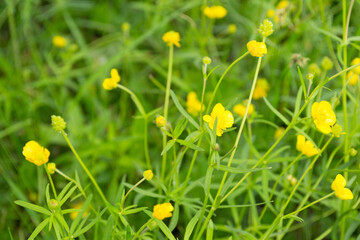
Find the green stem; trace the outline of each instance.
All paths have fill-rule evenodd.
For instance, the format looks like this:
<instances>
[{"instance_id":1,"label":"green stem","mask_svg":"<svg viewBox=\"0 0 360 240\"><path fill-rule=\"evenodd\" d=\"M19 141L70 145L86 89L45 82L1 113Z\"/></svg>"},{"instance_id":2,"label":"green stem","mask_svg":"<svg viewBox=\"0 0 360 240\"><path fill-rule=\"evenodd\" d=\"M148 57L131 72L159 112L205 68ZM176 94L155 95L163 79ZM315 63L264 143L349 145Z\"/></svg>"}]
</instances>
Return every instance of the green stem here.
<instances>
[{"instance_id":1,"label":"green stem","mask_svg":"<svg viewBox=\"0 0 360 240\"><path fill-rule=\"evenodd\" d=\"M54 184L50 174L47 168L47 165L45 164L43 165L44 167L50 182L50 184L52 188L55 199L58 201L58 197L56 192Z\"/></svg>"},{"instance_id":2,"label":"green stem","mask_svg":"<svg viewBox=\"0 0 360 240\"><path fill-rule=\"evenodd\" d=\"M141 233L154 219L152 218L148 220L136 233L132 239L133 240L135 240Z\"/></svg>"},{"instance_id":3,"label":"green stem","mask_svg":"<svg viewBox=\"0 0 360 240\"><path fill-rule=\"evenodd\" d=\"M144 181L146 180L145 177L143 178L134 185L125 195L121 202L120 207L120 211L124 210L123 209L124 204L127 197L133 189L134 189L138 186Z\"/></svg>"}]
</instances>

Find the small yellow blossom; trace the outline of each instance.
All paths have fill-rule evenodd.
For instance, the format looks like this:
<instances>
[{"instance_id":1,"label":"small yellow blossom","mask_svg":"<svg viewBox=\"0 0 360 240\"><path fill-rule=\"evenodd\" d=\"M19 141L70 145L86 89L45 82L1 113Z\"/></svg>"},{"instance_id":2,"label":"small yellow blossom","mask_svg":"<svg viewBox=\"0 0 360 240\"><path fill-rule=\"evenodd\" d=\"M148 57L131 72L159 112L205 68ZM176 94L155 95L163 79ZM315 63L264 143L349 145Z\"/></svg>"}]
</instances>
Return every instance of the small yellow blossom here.
<instances>
[{"instance_id":1,"label":"small yellow blossom","mask_svg":"<svg viewBox=\"0 0 360 240\"><path fill-rule=\"evenodd\" d=\"M341 125L340 125L336 123L332 128L332 130L333 136L334 136L338 138L341 136L339 135L343 135L347 133L343 132L342 133L342 129Z\"/></svg>"},{"instance_id":2,"label":"small yellow blossom","mask_svg":"<svg viewBox=\"0 0 360 240\"><path fill-rule=\"evenodd\" d=\"M351 67L352 66L356 65L360 63L360 58L356 57L358 58L354 58L351 63ZM356 67L357 68L352 69L352 71L359 75L360 73L360 65Z\"/></svg>"},{"instance_id":3,"label":"small yellow blossom","mask_svg":"<svg viewBox=\"0 0 360 240\"><path fill-rule=\"evenodd\" d=\"M161 220L168 218L172 216L172 213L171 213L174 209L174 208L171 203L164 203L162 204L158 204L153 207L153 216L158 219Z\"/></svg>"},{"instance_id":4,"label":"small yellow blossom","mask_svg":"<svg viewBox=\"0 0 360 240\"><path fill-rule=\"evenodd\" d=\"M124 22L121 26L123 31L126 32L128 32L129 31L131 26L130 25L128 22Z\"/></svg>"},{"instance_id":5,"label":"small yellow blossom","mask_svg":"<svg viewBox=\"0 0 360 240\"><path fill-rule=\"evenodd\" d=\"M285 0L281 1L280 1L276 7L278 9L282 9L286 8L289 4L289 2Z\"/></svg>"},{"instance_id":6,"label":"small yellow blossom","mask_svg":"<svg viewBox=\"0 0 360 240\"><path fill-rule=\"evenodd\" d=\"M173 31L169 31L164 34L162 38L165 43L169 46L176 45L174 46L180 47L180 34L177 32Z\"/></svg>"},{"instance_id":7,"label":"small yellow blossom","mask_svg":"<svg viewBox=\"0 0 360 240\"><path fill-rule=\"evenodd\" d=\"M228 28L228 32L231 34L234 34L237 30L237 28L235 24L229 24Z\"/></svg>"},{"instance_id":8,"label":"small yellow blossom","mask_svg":"<svg viewBox=\"0 0 360 240\"><path fill-rule=\"evenodd\" d=\"M224 130L231 127L234 123L234 119L232 113L224 108L224 107L221 103L217 103L214 107L211 113L211 115L207 115L203 116L203 120L209 124L210 129L213 129L215 122L216 118L217 120L216 132L217 136L222 136Z\"/></svg>"},{"instance_id":9,"label":"small yellow blossom","mask_svg":"<svg viewBox=\"0 0 360 240\"><path fill-rule=\"evenodd\" d=\"M189 93L187 97L187 103L186 101L187 110L189 113L195 116L198 116L200 112L204 110L205 107L201 103L197 98L197 97L196 93L192 91L192 92Z\"/></svg>"},{"instance_id":10,"label":"small yellow blossom","mask_svg":"<svg viewBox=\"0 0 360 240\"><path fill-rule=\"evenodd\" d=\"M281 127L277 128L274 134L274 138L275 140L279 138L283 133L285 130L285 128L284 127Z\"/></svg>"},{"instance_id":11,"label":"small yellow blossom","mask_svg":"<svg viewBox=\"0 0 360 240\"><path fill-rule=\"evenodd\" d=\"M153 177L154 176L152 170L147 170L143 172L143 175L146 180L150 181Z\"/></svg>"},{"instance_id":12,"label":"small yellow blossom","mask_svg":"<svg viewBox=\"0 0 360 240\"><path fill-rule=\"evenodd\" d=\"M330 103L326 101L322 101L319 103L317 102L313 103L311 110L311 114L317 129L325 134L332 132L332 128L333 126L336 122L336 116L331 107Z\"/></svg>"},{"instance_id":13,"label":"small yellow blossom","mask_svg":"<svg viewBox=\"0 0 360 240\"><path fill-rule=\"evenodd\" d=\"M206 56L205 57L204 56L202 60L203 64L208 64L206 65L211 64L212 60L210 57Z\"/></svg>"},{"instance_id":14,"label":"small yellow blossom","mask_svg":"<svg viewBox=\"0 0 360 240\"><path fill-rule=\"evenodd\" d=\"M52 115L51 118L52 126L55 131L60 132L66 128L66 123L62 117L60 116Z\"/></svg>"},{"instance_id":15,"label":"small yellow blossom","mask_svg":"<svg viewBox=\"0 0 360 240\"><path fill-rule=\"evenodd\" d=\"M289 174L290 175L286 175L288 176L286 177L288 181L289 181L292 186L294 186L297 182L297 180L293 175Z\"/></svg>"},{"instance_id":16,"label":"small yellow blossom","mask_svg":"<svg viewBox=\"0 0 360 240\"><path fill-rule=\"evenodd\" d=\"M305 137L302 135L298 135L297 138L297 142L296 146L297 150L308 157L311 157L319 153L318 151L312 143L308 140L305 141Z\"/></svg>"},{"instance_id":17,"label":"small yellow blossom","mask_svg":"<svg viewBox=\"0 0 360 240\"><path fill-rule=\"evenodd\" d=\"M312 63L310 64L309 64L308 68L310 73L314 74L315 75L320 75L321 71L321 70L317 64L316 63Z\"/></svg>"},{"instance_id":18,"label":"small yellow blossom","mask_svg":"<svg viewBox=\"0 0 360 240\"><path fill-rule=\"evenodd\" d=\"M48 163L47 165L47 169L50 174L54 174L56 170L56 164L54 163Z\"/></svg>"},{"instance_id":19,"label":"small yellow blossom","mask_svg":"<svg viewBox=\"0 0 360 240\"><path fill-rule=\"evenodd\" d=\"M333 67L333 63L329 57L325 56L322 60L321 65L323 69L327 71L332 69Z\"/></svg>"},{"instance_id":20,"label":"small yellow blossom","mask_svg":"<svg viewBox=\"0 0 360 240\"><path fill-rule=\"evenodd\" d=\"M270 20L266 19L265 19L261 25L260 23L259 32L263 37L267 37L270 36L273 32L273 24Z\"/></svg>"},{"instance_id":21,"label":"small yellow blossom","mask_svg":"<svg viewBox=\"0 0 360 240\"><path fill-rule=\"evenodd\" d=\"M163 127L165 126L167 121L166 120L163 116L159 115L161 116L157 116L155 120L155 125L156 123L157 127Z\"/></svg>"},{"instance_id":22,"label":"small yellow blossom","mask_svg":"<svg viewBox=\"0 0 360 240\"><path fill-rule=\"evenodd\" d=\"M77 203L72 206L75 209L77 209L77 211L71 212L70 215L69 214L71 220L73 220L77 217L79 212L83 205L83 202L79 202L81 203ZM82 217L82 218L86 217L89 213L87 209L86 209Z\"/></svg>"},{"instance_id":23,"label":"small yellow blossom","mask_svg":"<svg viewBox=\"0 0 360 240\"><path fill-rule=\"evenodd\" d=\"M208 18L215 19L219 19L223 18L227 15L227 11L224 7L220 6L213 5L215 6L208 6L204 8L204 13Z\"/></svg>"},{"instance_id":24,"label":"small yellow blossom","mask_svg":"<svg viewBox=\"0 0 360 240\"><path fill-rule=\"evenodd\" d=\"M58 48L64 48L66 46L67 42L65 38L61 36L54 36L52 40L53 45Z\"/></svg>"},{"instance_id":25,"label":"small yellow blossom","mask_svg":"<svg viewBox=\"0 0 360 240\"><path fill-rule=\"evenodd\" d=\"M347 75L347 78L349 82L348 83L348 84L354 86L355 84L356 86L359 80L359 75L354 72L355 71L349 71Z\"/></svg>"},{"instance_id":26,"label":"small yellow blossom","mask_svg":"<svg viewBox=\"0 0 360 240\"><path fill-rule=\"evenodd\" d=\"M247 48L251 55L255 57L261 57L265 54L267 54L267 48L265 43L263 42L258 42L255 40L253 40L247 43Z\"/></svg>"},{"instance_id":27,"label":"small yellow blossom","mask_svg":"<svg viewBox=\"0 0 360 240\"><path fill-rule=\"evenodd\" d=\"M245 116L246 108L248 101L246 100L241 104L239 104L235 105L233 110L234 112L235 113L242 117L244 117ZM253 104L250 104L248 111L248 116L249 116L253 113L254 109L254 108Z\"/></svg>"},{"instance_id":28,"label":"small yellow blossom","mask_svg":"<svg viewBox=\"0 0 360 240\"><path fill-rule=\"evenodd\" d=\"M267 17L269 18L273 18L275 15L275 10L271 9L270 8L267 12Z\"/></svg>"},{"instance_id":29,"label":"small yellow blossom","mask_svg":"<svg viewBox=\"0 0 360 240\"><path fill-rule=\"evenodd\" d=\"M32 140L32 141L27 142L23 148L22 154L25 156L25 159L39 166L48 162L50 154L50 152L45 148L40 145L35 141Z\"/></svg>"},{"instance_id":30,"label":"small yellow blossom","mask_svg":"<svg viewBox=\"0 0 360 240\"><path fill-rule=\"evenodd\" d=\"M267 97L267 92L269 91L270 87L269 83L268 82L265 78L259 78L257 82L254 90L253 97L255 100L259 99L263 97Z\"/></svg>"},{"instance_id":31,"label":"small yellow blossom","mask_svg":"<svg viewBox=\"0 0 360 240\"><path fill-rule=\"evenodd\" d=\"M103 88L106 90L111 90L117 87L117 83L119 83L121 79L117 70L117 69L112 68L110 74L111 72L111 78L108 78L104 79L103 84Z\"/></svg>"},{"instance_id":32,"label":"small yellow blossom","mask_svg":"<svg viewBox=\"0 0 360 240\"><path fill-rule=\"evenodd\" d=\"M349 200L353 199L353 194L351 190L347 188L345 188L346 184L346 181L344 177L340 174L338 174L335 179L332 183L331 185L331 189L335 191L335 194L339 199L344 200Z\"/></svg>"}]
</instances>

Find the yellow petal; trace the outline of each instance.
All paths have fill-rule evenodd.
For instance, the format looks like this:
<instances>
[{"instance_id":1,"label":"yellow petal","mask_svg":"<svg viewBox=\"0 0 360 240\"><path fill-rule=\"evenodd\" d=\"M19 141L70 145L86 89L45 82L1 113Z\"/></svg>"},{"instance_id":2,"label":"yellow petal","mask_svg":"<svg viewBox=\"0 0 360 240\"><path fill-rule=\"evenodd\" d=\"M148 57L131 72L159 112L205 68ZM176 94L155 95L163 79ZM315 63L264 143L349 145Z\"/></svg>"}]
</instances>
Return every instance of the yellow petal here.
<instances>
[{"instance_id":1,"label":"yellow petal","mask_svg":"<svg viewBox=\"0 0 360 240\"><path fill-rule=\"evenodd\" d=\"M305 143L305 137L302 135L298 135L297 138L297 142L296 147L298 151L302 152L303 147Z\"/></svg>"},{"instance_id":2,"label":"yellow petal","mask_svg":"<svg viewBox=\"0 0 360 240\"><path fill-rule=\"evenodd\" d=\"M337 174L337 175L331 186L331 189L335 191L337 190L335 189L341 189L345 187L346 185L346 181L344 177L340 174Z\"/></svg>"},{"instance_id":3,"label":"yellow petal","mask_svg":"<svg viewBox=\"0 0 360 240\"><path fill-rule=\"evenodd\" d=\"M353 199L353 194L351 190L347 188L343 188L335 190L335 195L342 200L349 200Z\"/></svg>"}]
</instances>

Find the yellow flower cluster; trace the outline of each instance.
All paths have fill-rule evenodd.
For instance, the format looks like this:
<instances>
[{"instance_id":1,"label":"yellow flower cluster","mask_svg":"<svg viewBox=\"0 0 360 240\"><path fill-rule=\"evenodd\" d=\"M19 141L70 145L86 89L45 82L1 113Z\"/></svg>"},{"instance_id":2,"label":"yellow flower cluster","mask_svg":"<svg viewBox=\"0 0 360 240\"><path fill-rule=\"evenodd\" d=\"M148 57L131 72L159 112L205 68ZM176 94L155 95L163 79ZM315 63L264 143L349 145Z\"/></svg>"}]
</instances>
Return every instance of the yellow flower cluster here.
<instances>
[{"instance_id":1,"label":"yellow flower cluster","mask_svg":"<svg viewBox=\"0 0 360 240\"><path fill-rule=\"evenodd\" d=\"M357 85L357 84L359 80L360 68L360 66L357 67L348 72L347 76L348 82L349 80L349 85ZM356 58L352 60L351 64L352 66L356 65L360 63L360 58Z\"/></svg>"},{"instance_id":2,"label":"yellow flower cluster","mask_svg":"<svg viewBox=\"0 0 360 240\"><path fill-rule=\"evenodd\" d=\"M52 40L53 45L58 48L64 48L66 46L67 42L65 38L61 36L54 36Z\"/></svg>"},{"instance_id":3,"label":"yellow flower cluster","mask_svg":"<svg viewBox=\"0 0 360 240\"><path fill-rule=\"evenodd\" d=\"M23 148L22 154L23 154L26 160L35 164L38 166L39 166L48 162L50 154L50 152L45 148L35 141L31 140L32 141L27 142Z\"/></svg>"},{"instance_id":4,"label":"yellow flower cluster","mask_svg":"<svg viewBox=\"0 0 360 240\"><path fill-rule=\"evenodd\" d=\"M196 93L192 91L188 94L187 99L186 105L187 107L187 111L194 116L198 116L200 112L204 110L205 107L201 103L197 98L197 97Z\"/></svg>"},{"instance_id":5,"label":"yellow flower cluster","mask_svg":"<svg viewBox=\"0 0 360 240\"><path fill-rule=\"evenodd\" d=\"M332 109L331 105L329 102L325 101L321 101L320 103L317 102L313 103L311 110L311 114L315 124L318 130L325 134L331 133L333 125L336 123L336 116Z\"/></svg>"},{"instance_id":6,"label":"yellow flower cluster","mask_svg":"<svg viewBox=\"0 0 360 240\"><path fill-rule=\"evenodd\" d=\"M335 179L332 183L331 185L331 189L335 191L335 194L339 199L344 200L349 200L353 199L353 194L351 190L347 188L345 188L346 184L346 181L344 177L340 174L338 174Z\"/></svg>"},{"instance_id":7,"label":"yellow flower cluster","mask_svg":"<svg viewBox=\"0 0 360 240\"><path fill-rule=\"evenodd\" d=\"M297 138L297 142L296 146L297 150L308 157L311 157L319 153L318 151L312 143L308 140L305 141L305 137L302 135L298 135Z\"/></svg>"},{"instance_id":8,"label":"yellow flower cluster","mask_svg":"<svg viewBox=\"0 0 360 240\"><path fill-rule=\"evenodd\" d=\"M245 116L246 108L248 101L249 100L244 100L243 103L239 104L237 104L235 105L233 110L234 112L235 113L242 117L244 117ZM250 104L248 111L248 116L249 116L254 112L254 108L253 104Z\"/></svg>"},{"instance_id":9,"label":"yellow flower cluster","mask_svg":"<svg viewBox=\"0 0 360 240\"><path fill-rule=\"evenodd\" d=\"M173 31L169 31L164 34L162 38L165 43L169 46L176 45L174 46L180 47L180 34L177 32Z\"/></svg>"},{"instance_id":10,"label":"yellow flower cluster","mask_svg":"<svg viewBox=\"0 0 360 240\"><path fill-rule=\"evenodd\" d=\"M208 6L204 8L204 13L208 18L215 19L219 19L223 18L227 15L227 11L224 7L220 6L213 5L215 6Z\"/></svg>"},{"instance_id":11,"label":"yellow flower cluster","mask_svg":"<svg viewBox=\"0 0 360 240\"><path fill-rule=\"evenodd\" d=\"M232 113L224 108L224 107L221 103L217 103L214 107L211 113L211 115L207 115L203 116L203 120L209 124L210 129L214 129L215 120L217 121L216 130L217 137L218 136L222 136L224 130L231 127L234 123L234 119Z\"/></svg>"},{"instance_id":12,"label":"yellow flower cluster","mask_svg":"<svg viewBox=\"0 0 360 240\"><path fill-rule=\"evenodd\" d=\"M111 73L111 78L108 78L104 79L103 84L103 88L106 90L111 90L117 87L117 83L119 83L121 79L117 70L118 69L111 69L110 75Z\"/></svg>"},{"instance_id":13,"label":"yellow flower cluster","mask_svg":"<svg viewBox=\"0 0 360 240\"><path fill-rule=\"evenodd\" d=\"M162 204L158 204L153 207L153 217L158 218L156 219L162 220L166 218L168 218L172 216L172 213L171 213L174 209L174 208L171 203L164 203Z\"/></svg>"},{"instance_id":14,"label":"yellow flower cluster","mask_svg":"<svg viewBox=\"0 0 360 240\"><path fill-rule=\"evenodd\" d=\"M269 83L268 82L265 78L259 78L257 82L254 90L253 97L255 100L259 99L263 97L267 97L267 92L269 91L270 87Z\"/></svg>"},{"instance_id":15,"label":"yellow flower cluster","mask_svg":"<svg viewBox=\"0 0 360 240\"><path fill-rule=\"evenodd\" d=\"M267 54L267 48L265 43L263 42L258 42L255 40L253 40L247 43L247 48L251 55L255 57L261 57L265 54Z\"/></svg>"}]
</instances>

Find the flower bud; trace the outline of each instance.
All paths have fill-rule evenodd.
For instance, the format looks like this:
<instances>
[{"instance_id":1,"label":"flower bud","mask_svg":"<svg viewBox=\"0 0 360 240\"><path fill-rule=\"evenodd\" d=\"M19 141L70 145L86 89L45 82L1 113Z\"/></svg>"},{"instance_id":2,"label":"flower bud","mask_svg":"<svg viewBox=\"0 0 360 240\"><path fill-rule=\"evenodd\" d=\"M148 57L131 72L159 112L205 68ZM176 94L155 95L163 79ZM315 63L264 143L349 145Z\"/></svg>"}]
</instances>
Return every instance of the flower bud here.
<instances>
[{"instance_id":1,"label":"flower bud","mask_svg":"<svg viewBox=\"0 0 360 240\"><path fill-rule=\"evenodd\" d=\"M273 24L270 20L266 19L265 19L261 25L260 23L259 32L263 37L267 37L270 36L273 32Z\"/></svg>"},{"instance_id":2,"label":"flower bud","mask_svg":"<svg viewBox=\"0 0 360 240\"><path fill-rule=\"evenodd\" d=\"M313 82L314 74L313 73L310 73L306 74L306 79L308 80L312 83Z\"/></svg>"},{"instance_id":3,"label":"flower bud","mask_svg":"<svg viewBox=\"0 0 360 240\"><path fill-rule=\"evenodd\" d=\"M59 204L57 203L59 202L54 199L51 199L48 204L49 209L51 210L55 210L58 206Z\"/></svg>"},{"instance_id":4,"label":"flower bud","mask_svg":"<svg viewBox=\"0 0 360 240\"><path fill-rule=\"evenodd\" d=\"M47 169L50 174L54 174L56 170L56 164L54 163L48 163L47 165Z\"/></svg>"},{"instance_id":5,"label":"flower bud","mask_svg":"<svg viewBox=\"0 0 360 240\"><path fill-rule=\"evenodd\" d=\"M143 172L143 175L145 179L149 181L153 178L153 174L152 170L147 170Z\"/></svg>"},{"instance_id":6,"label":"flower bud","mask_svg":"<svg viewBox=\"0 0 360 240\"><path fill-rule=\"evenodd\" d=\"M162 116L157 116L155 120L156 126L159 127L164 127L166 124L166 119Z\"/></svg>"},{"instance_id":7,"label":"flower bud","mask_svg":"<svg viewBox=\"0 0 360 240\"><path fill-rule=\"evenodd\" d=\"M325 56L322 60L321 64L322 68L326 71L331 70L333 67L333 63L329 57Z\"/></svg>"},{"instance_id":8,"label":"flower bud","mask_svg":"<svg viewBox=\"0 0 360 240\"><path fill-rule=\"evenodd\" d=\"M350 150L350 156L354 157L355 156L356 156L358 152L357 151L356 149L352 148Z\"/></svg>"},{"instance_id":9,"label":"flower bud","mask_svg":"<svg viewBox=\"0 0 360 240\"><path fill-rule=\"evenodd\" d=\"M335 137L340 137L340 135L344 134L346 134L342 132L342 128L341 125L337 124L335 124L332 128L332 132Z\"/></svg>"},{"instance_id":10,"label":"flower bud","mask_svg":"<svg viewBox=\"0 0 360 240\"><path fill-rule=\"evenodd\" d=\"M210 57L206 56L205 57L204 56L202 60L204 64L211 64L212 61Z\"/></svg>"},{"instance_id":11,"label":"flower bud","mask_svg":"<svg viewBox=\"0 0 360 240\"><path fill-rule=\"evenodd\" d=\"M53 115L51 117L52 125L55 131L60 132L66 128L66 123L62 117Z\"/></svg>"}]
</instances>

